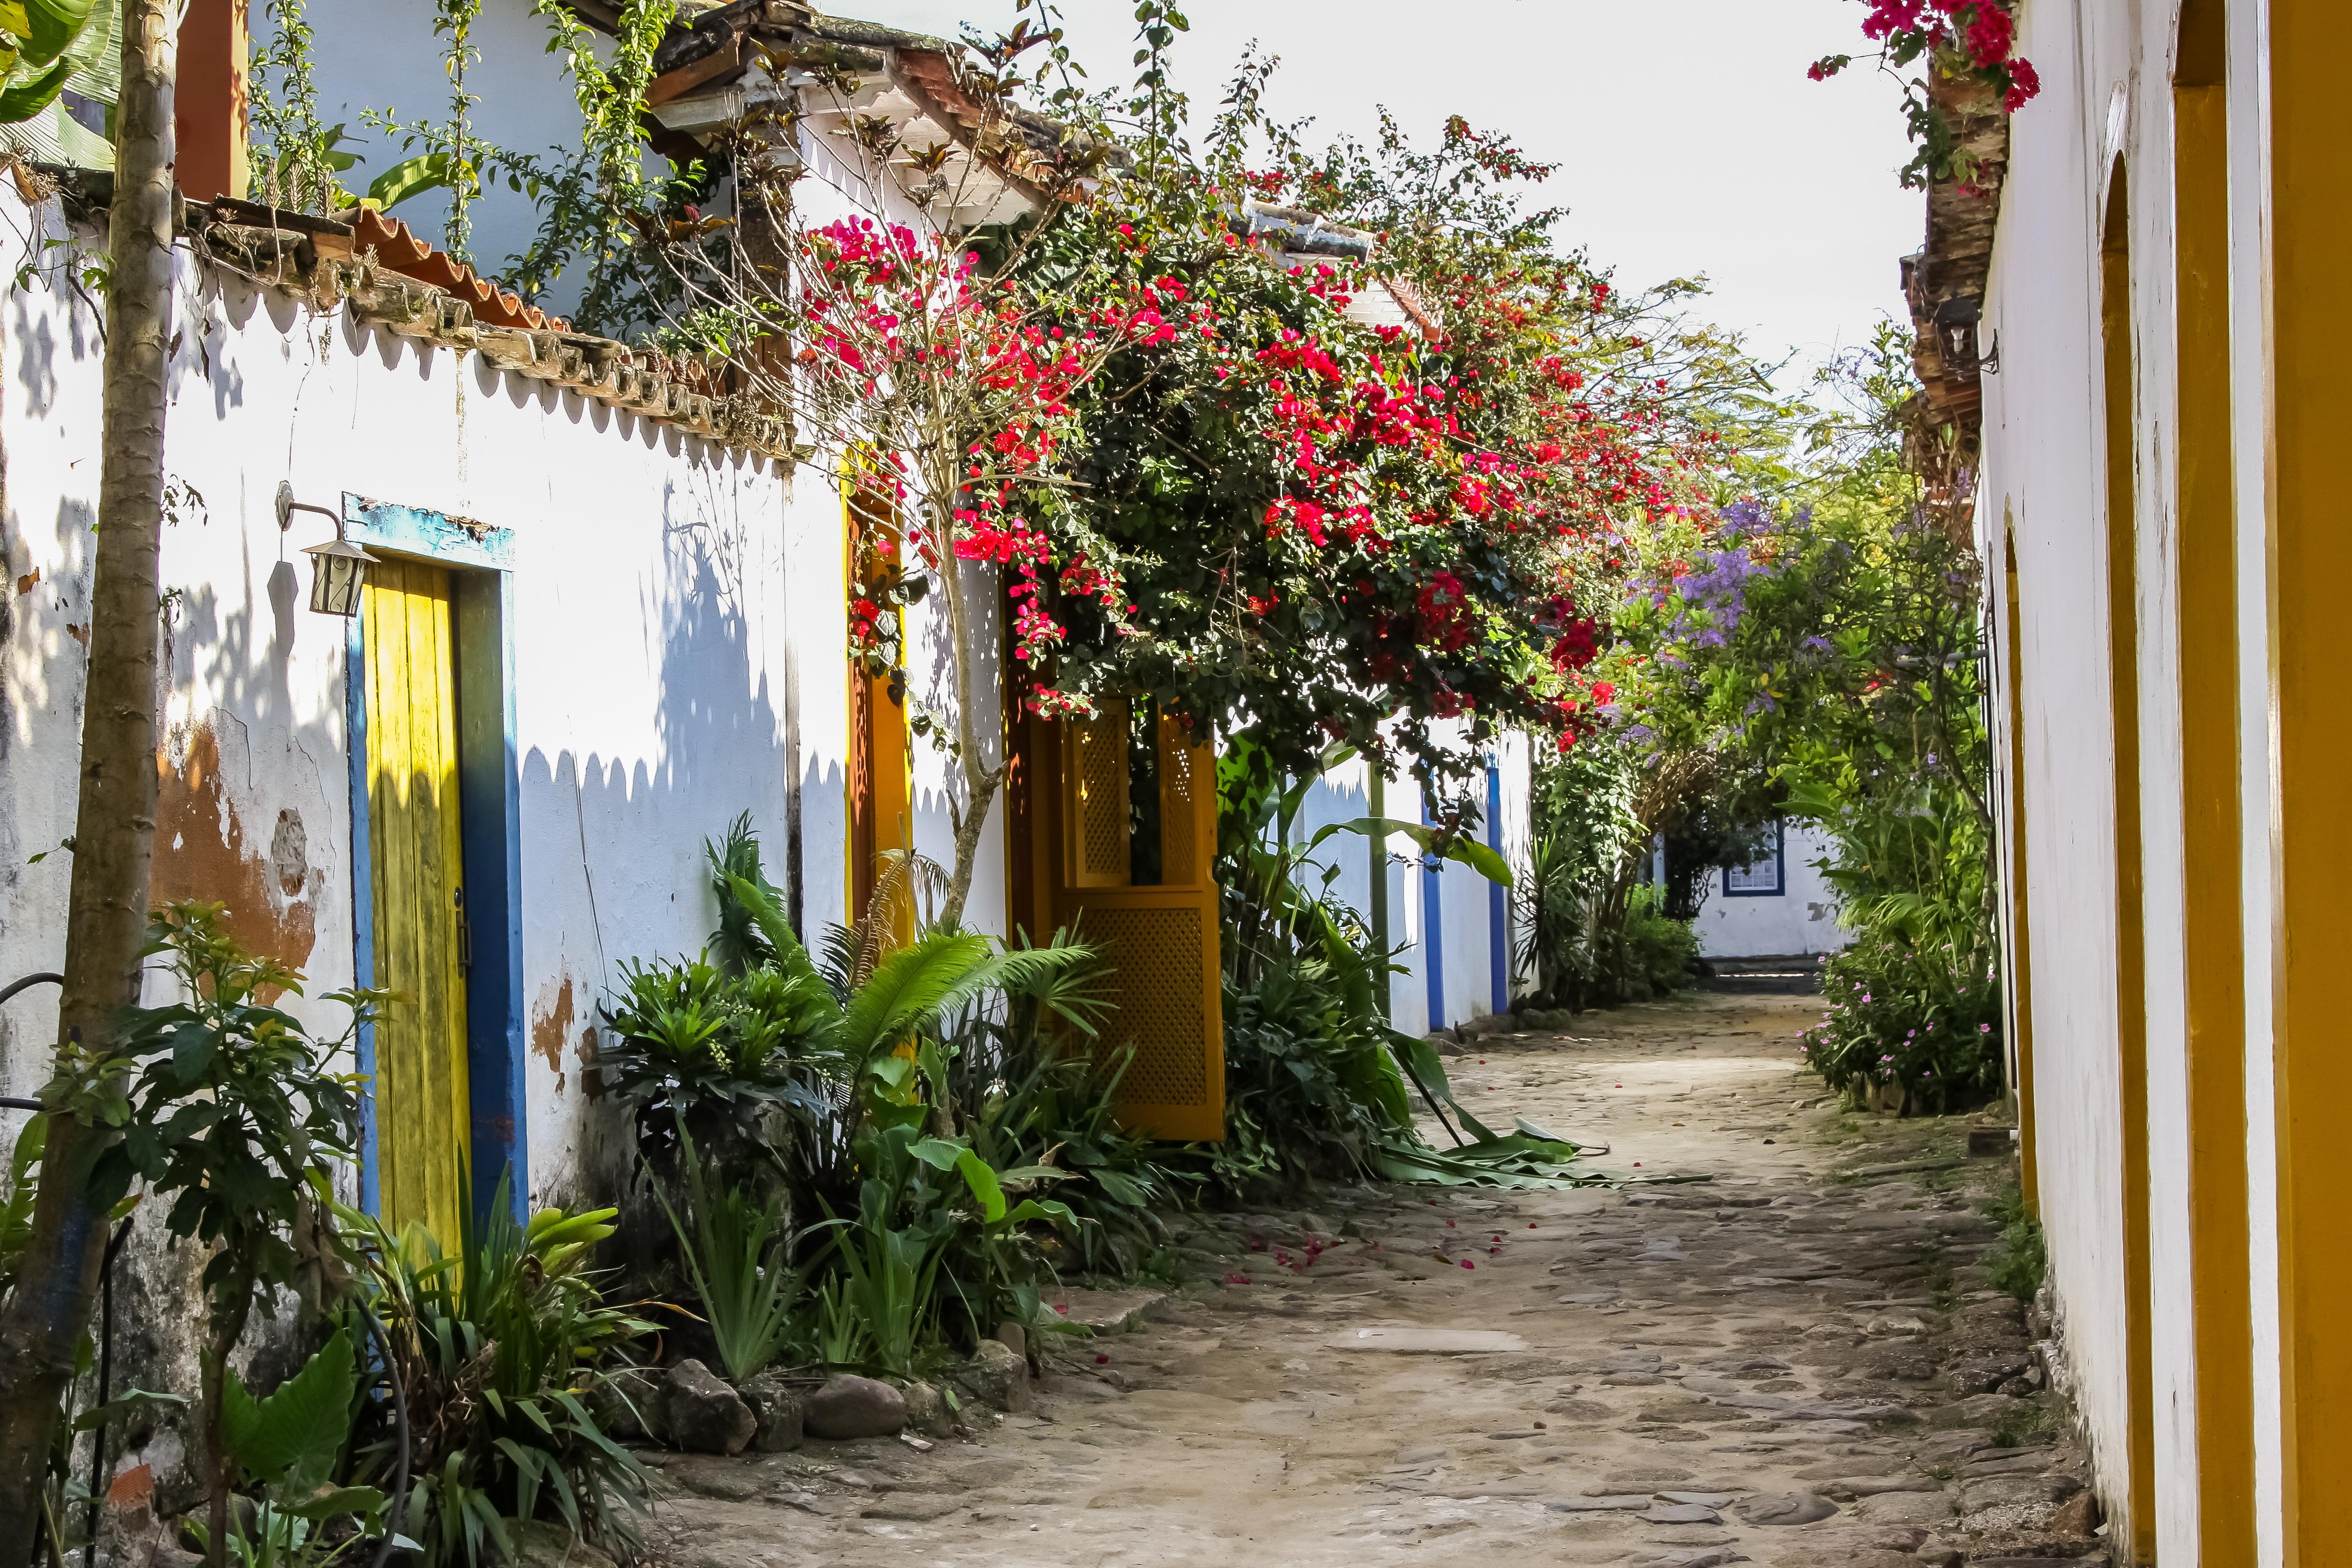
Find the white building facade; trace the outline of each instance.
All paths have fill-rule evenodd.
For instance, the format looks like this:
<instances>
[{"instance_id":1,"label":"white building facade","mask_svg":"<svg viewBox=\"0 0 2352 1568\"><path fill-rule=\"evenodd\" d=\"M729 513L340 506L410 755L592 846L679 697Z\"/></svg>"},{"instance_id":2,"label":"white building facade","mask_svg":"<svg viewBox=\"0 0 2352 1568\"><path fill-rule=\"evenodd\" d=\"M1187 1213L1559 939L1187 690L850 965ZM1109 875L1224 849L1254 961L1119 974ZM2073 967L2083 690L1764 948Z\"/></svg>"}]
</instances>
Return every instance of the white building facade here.
<instances>
[{"instance_id":1,"label":"white building facade","mask_svg":"<svg viewBox=\"0 0 2352 1568\"><path fill-rule=\"evenodd\" d=\"M2114 1550L2131 1563L2317 1565L2352 1557L2352 1341L2341 1330L2352 1257L2352 1179L2337 1145L2352 1058L2346 1051L2341 977L2352 921L2340 885L2352 844L2343 585L2352 579L2352 441L2345 438L2352 167L2342 132L2341 62L2352 54L2352 10L2333 0L2037 0L2021 7L2020 45L2046 86L2010 123L2005 171L1992 169L1989 256L1948 206L1935 208L1914 310L1982 391L1982 460L1974 497L1992 613L2004 905L2028 1197L2046 1226L2056 1331L2105 1493Z\"/></svg>"}]
</instances>

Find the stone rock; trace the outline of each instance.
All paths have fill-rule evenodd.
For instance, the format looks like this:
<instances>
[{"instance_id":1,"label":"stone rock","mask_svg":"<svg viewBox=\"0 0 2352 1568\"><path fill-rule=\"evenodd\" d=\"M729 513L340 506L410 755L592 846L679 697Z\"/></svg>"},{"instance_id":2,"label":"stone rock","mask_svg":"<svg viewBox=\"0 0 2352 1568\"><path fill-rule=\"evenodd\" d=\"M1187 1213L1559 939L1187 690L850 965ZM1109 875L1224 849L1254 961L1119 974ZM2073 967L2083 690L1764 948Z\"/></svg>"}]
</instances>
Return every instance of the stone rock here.
<instances>
[{"instance_id":1,"label":"stone rock","mask_svg":"<svg viewBox=\"0 0 2352 1568\"><path fill-rule=\"evenodd\" d=\"M1926 1532L1916 1528L1897 1527L1875 1530L1864 1538L1864 1543L1868 1549L1885 1552L1914 1552L1928 1539Z\"/></svg>"},{"instance_id":2,"label":"stone rock","mask_svg":"<svg viewBox=\"0 0 2352 1568\"><path fill-rule=\"evenodd\" d=\"M1026 1413L1034 1403L1026 1359L998 1341L982 1341L973 1356L955 1374L956 1384L979 1402L1008 1413Z\"/></svg>"},{"instance_id":3,"label":"stone rock","mask_svg":"<svg viewBox=\"0 0 2352 1568\"><path fill-rule=\"evenodd\" d=\"M960 1495L924 1495L898 1494L860 1510L860 1517L870 1520L902 1522L931 1522L970 1506L971 1499Z\"/></svg>"},{"instance_id":4,"label":"stone rock","mask_svg":"<svg viewBox=\"0 0 2352 1568\"><path fill-rule=\"evenodd\" d=\"M2060 1535L2087 1538L2095 1536L2103 1521L2103 1511L2095 1494L2086 1490L2077 1493L2061 1505L2050 1518L2048 1529Z\"/></svg>"},{"instance_id":5,"label":"stone rock","mask_svg":"<svg viewBox=\"0 0 2352 1568\"><path fill-rule=\"evenodd\" d=\"M784 1374L772 1371L757 1374L742 1385L738 1393L755 1413L756 1427L751 1446L760 1452L772 1453L796 1450L803 1441L807 1390L786 1380Z\"/></svg>"},{"instance_id":6,"label":"stone rock","mask_svg":"<svg viewBox=\"0 0 2352 1568\"><path fill-rule=\"evenodd\" d=\"M1724 1565L1749 1561L1729 1544L1700 1547L1673 1548L1632 1559L1628 1568L1720 1568Z\"/></svg>"},{"instance_id":7,"label":"stone rock","mask_svg":"<svg viewBox=\"0 0 2352 1568\"><path fill-rule=\"evenodd\" d=\"M2002 1416L2021 1403L2008 1396L1995 1394L1979 1394L1962 1399L1936 1412L1934 1421L1937 1426L1958 1427L1990 1427L1997 1425Z\"/></svg>"},{"instance_id":8,"label":"stone rock","mask_svg":"<svg viewBox=\"0 0 2352 1568\"><path fill-rule=\"evenodd\" d=\"M1994 1392L2023 1373L2032 1363L2031 1356L2024 1352L1993 1352L1960 1357L1948 1367L1948 1375L1953 1387L1962 1394L1981 1394Z\"/></svg>"},{"instance_id":9,"label":"stone rock","mask_svg":"<svg viewBox=\"0 0 2352 1568\"><path fill-rule=\"evenodd\" d=\"M1940 1538L1929 1537L1916 1549L1915 1555L1917 1561L1927 1568L1960 1568L1965 1561L1963 1552Z\"/></svg>"},{"instance_id":10,"label":"stone rock","mask_svg":"<svg viewBox=\"0 0 2352 1568\"><path fill-rule=\"evenodd\" d=\"M1595 1401L1571 1397L1555 1400L1544 1407L1547 1414L1558 1415L1582 1424L1596 1424L1612 1420L1616 1414L1610 1405Z\"/></svg>"},{"instance_id":11,"label":"stone rock","mask_svg":"<svg viewBox=\"0 0 2352 1568\"><path fill-rule=\"evenodd\" d=\"M927 1382L911 1382L902 1391L906 1405L907 1423L910 1428L933 1437L942 1438L954 1435L956 1417L941 1390Z\"/></svg>"},{"instance_id":12,"label":"stone rock","mask_svg":"<svg viewBox=\"0 0 2352 1568\"><path fill-rule=\"evenodd\" d=\"M666 1441L668 1435L663 1415L662 1389L664 1375L660 1369L628 1366L606 1373L600 1382L591 1408L604 1434L619 1441Z\"/></svg>"},{"instance_id":13,"label":"stone rock","mask_svg":"<svg viewBox=\"0 0 2352 1568\"><path fill-rule=\"evenodd\" d=\"M1836 1505L1826 1498L1808 1493L1763 1494L1748 1499L1737 1506L1735 1510L1745 1522L1754 1526L1791 1526L1810 1523L1834 1516L1838 1511Z\"/></svg>"},{"instance_id":14,"label":"stone rock","mask_svg":"<svg viewBox=\"0 0 2352 1568\"><path fill-rule=\"evenodd\" d=\"M1066 1322L1090 1330L1097 1334L1121 1332L1161 1310L1168 1299L1167 1291L1156 1289L1104 1290L1068 1289L1055 1291L1045 1302ZM1025 1351L1025 1343L1013 1349Z\"/></svg>"},{"instance_id":15,"label":"stone rock","mask_svg":"<svg viewBox=\"0 0 2352 1568\"><path fill-rule=\"evenodd\" d=\"M1647 1492L1592 1496L1573 1496L1548 1502L1545 1506L1549 1511L1569 1512L1595 1512L1612 1511L1639 1512L1650 1507L1653 1495Z\"/></svg>"},{"instance_id":16,"label":"stone rock","mask_svg":"<svg viewBox=\"0 0 2352 1568\"><path fill-rule=\"evenodd\" d=\"M2081 1483L2068 1475L2053 1474L2038 1476L1995 1476L1965 1483L1961 1497L1962 1511L1972 1514L1988 1510L2021 1506L2052 1506L2066 1501L2082 1489Z\"/></svg>"},{"instance_id":17,"label":"stone rock","mask_svg":"<svg viewBox=\"0 0 2352 1568\"><path fill-rule=\"evenodd\" d=\"M1666 1525L1704 1524L1717 1524L1721 1522L1721 1515L1716 1509L1696 1504L1664 1503L1645 1510L1635 1516L1649 1523Z\"/></svg>"},{"instance_id":18,"label":"stone rock","mask_svg":"<svg viewBox=\"0 0 2352 1568\"><path fill-rule=\"evenodd\" d=\"M689 1359L669 1369L661 1384L660 1406L669 1439L675 1446L692 1451L733 1455L744 1450L757 1432L757 1417L735 1390L698 1361Z\"/></svg>"},{"instance_id":19,"label":"stone rock","mask_svg":"<svg viewBox=\"0 0 2352 1568\"><path fill-rule=\"evenodd\" d=\"M1874 1524L1895 1524L1926 1526L1947 1525L1953 1521L1953 1510L1949 1500L1938 1491L1889 1491L1868 1499L1860 1505L1860 1515Z\"/></svg>"},{"instance_id":20,"label":"stone rock","mask_svg":"<svg viewBox=\"0 0 2352 1568\"><path fill-rule=\"evenodd\" d=\"M836 1441L895 1436L908 1424L908 1401L898 1389L875 1379L842 1374L829 1378L807 1401L803 1413L804 1431L810 1436Z\"/></svg>"},{"instance_id":21,"label":"stone rock","mask_svg":"<svg viewBox=\"0 0 2352 1568\"><path fill-rule=\"evenodd\" d=\"M514 1551L506 1560L514 1568L615 1568L614 1560L604 1551L576 1537L563 1526L553 1521L535 1520L508 1520L503 1522Z\"/></svg>"},{"instance_id":22,"label":"stone rock","mask_svg":"<svg viewBox=\"0 0 2352 1568\"><path fill-rule=\"evenodd\" d=\"M1482 1354L1526 1352L1528 1342L1514 1333L1494 1331L1395 1327L1359 1329L1344 1332L1325 1342L1329 1349L1426 1354Z\"/></svg>"},{"instance_id":23,"label":"stone rock","mask_svg":"<svg viewBox=\"0 0 2352 1568\"><path fill-rule=\"evenodd\" d=\"M1009 1321L999 1325L992 1337L998 1342L1025 1358L1027 1352L1027 1335L1025 1328L1022 1324ZM1224 1255L1237 1255L1240 1249L1228 1243L1232 1250Z\"/></svg>"}]
</instances>

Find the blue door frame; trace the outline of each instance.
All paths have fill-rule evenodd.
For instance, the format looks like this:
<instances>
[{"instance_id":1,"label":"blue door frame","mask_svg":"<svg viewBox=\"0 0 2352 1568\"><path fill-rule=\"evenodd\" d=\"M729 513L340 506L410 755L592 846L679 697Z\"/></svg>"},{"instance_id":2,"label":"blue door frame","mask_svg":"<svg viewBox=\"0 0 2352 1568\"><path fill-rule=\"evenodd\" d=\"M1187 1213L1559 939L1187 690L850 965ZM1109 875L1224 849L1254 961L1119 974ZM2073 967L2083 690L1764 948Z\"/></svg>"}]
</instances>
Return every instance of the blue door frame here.
<instances>
[{"instance_id":1,"label":"blue door frame","mask_svg":"<svg viewBox=\"0 0 2352 1568\"><path fill-rule=\"evenodd\" d=\"M1431 1032L1447 1026L1444 995L1444 956L1443 914L1443 863L1437 856L1425 853L1423 858L1423 877L1422 959L1426 986L1428 1016L1427 1027ZM1423 826L1435 826L1430 808L1429 785L1423 785L1420 813Z\"/></svg>"},{"instance_id":2,"label":"blue door frame","mask_svg":"<svg viewBox=\"0 0 2352 1568\"><path fill-rule=\"evenodd\" d=\"M518 1220L527 1218L530 1198L520 895L520 774L514 679L513 542L511 533L442 514L344 494L342 507L348 538L369 549L425 560L451 568L452 630L457 699L458 787L464 889L473 953L467 978L470 1179L475 1214L487 1214L500 1179L511 1172L508 1205ZM355 974L362 988L375 984L364 616L347 622L347 686ZM363 1100L361 1198L364 1210L379 1213L376 1115L373 1088ZM362 1025L357 1043L360 1073L372 1078L375 1069L374 1029Z\"/></svg>"},{"instance_id":3,"label":"blue door frame","mask_svg":"<svg viewBox=\"0 0 2352 1568\"><path fill-rule=\"evenodd\" d=\"M1498 1015L1508 1013L1511 1002L1510 979L1510 938L1507 891L1501 883L1487 883L1490 942L1492 1011ZM1497 857L1507 860L1503 833L1501 776L1497 759L1490 755L1486 765L1488 845Z\"/></svg>"}]
</instances>

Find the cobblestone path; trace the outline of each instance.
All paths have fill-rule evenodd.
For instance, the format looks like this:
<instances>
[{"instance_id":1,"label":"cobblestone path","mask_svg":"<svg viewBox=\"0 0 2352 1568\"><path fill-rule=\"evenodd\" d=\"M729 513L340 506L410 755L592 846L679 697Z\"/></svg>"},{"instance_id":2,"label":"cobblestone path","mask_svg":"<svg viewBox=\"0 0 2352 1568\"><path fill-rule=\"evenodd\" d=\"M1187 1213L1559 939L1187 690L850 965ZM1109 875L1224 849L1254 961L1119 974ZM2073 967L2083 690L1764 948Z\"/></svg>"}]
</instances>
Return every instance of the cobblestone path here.
<instances>
[{"instance_id":1,"label":"cobblestone path","mask_svg":"<svg viewBox=\"0 0 2352 1568\"><path fill-rule=\"evenodd\" d=\"M1467 1097L1612 1151L1595 1163L1633 1175L1708 1179L1616 1190L1507 1193L1383 1186L1326 1192L1312 1213L1202 1215L1185 1226L1198 1278L1117 1332L1054 1341L1030 1410L970 1413L972 1438L829 1444L734 1459L665 1454L654 1547L670 1568L782 1568L789 1564L1344 1564L1492 1562L1703 1568L1732 1563L1873 1568L2107 1560L2081 1455L2033 1352L2021 1304L1989 1289L1979 1256L1997 1237L1982 1209L2007 1162L1966 1159L1959 1125L1841 1114L1792 1063L1809 998L1717 993L1581 1016L1579 1035L1488 1038L1450 1065Z\"/></svg>"}]
</instances>

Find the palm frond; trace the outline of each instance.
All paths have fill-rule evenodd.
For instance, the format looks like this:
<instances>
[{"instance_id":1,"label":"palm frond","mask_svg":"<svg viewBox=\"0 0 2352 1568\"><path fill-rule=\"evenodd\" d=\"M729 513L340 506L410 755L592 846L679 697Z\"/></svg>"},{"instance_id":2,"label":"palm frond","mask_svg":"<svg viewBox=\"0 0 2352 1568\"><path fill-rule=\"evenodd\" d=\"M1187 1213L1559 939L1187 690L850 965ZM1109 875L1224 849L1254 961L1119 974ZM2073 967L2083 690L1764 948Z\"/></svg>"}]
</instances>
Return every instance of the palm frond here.
<instances>
[{"instance_id":1,"label":"palm frond","mask_svg":"<svg viewBox=\"0 0 2352 1568\"><path fill-rule=\"evenodd\" d=\"M987 936L935 931L884 958L849 1001L844 1018L844 1045L854 1059L864 1059L900 1040L925 1021L987 986L992 964L992 942Z\"/></svg>"}]
</instances>

